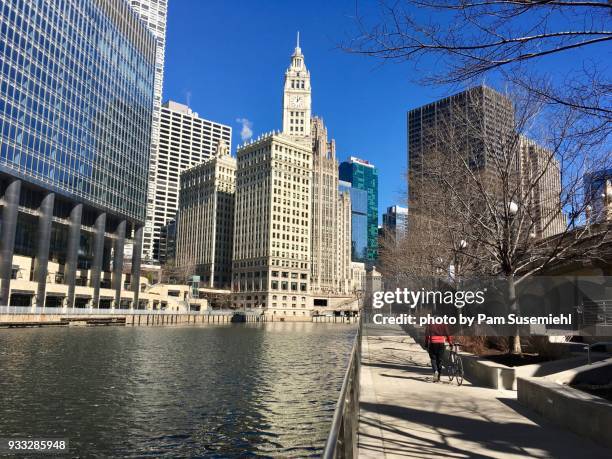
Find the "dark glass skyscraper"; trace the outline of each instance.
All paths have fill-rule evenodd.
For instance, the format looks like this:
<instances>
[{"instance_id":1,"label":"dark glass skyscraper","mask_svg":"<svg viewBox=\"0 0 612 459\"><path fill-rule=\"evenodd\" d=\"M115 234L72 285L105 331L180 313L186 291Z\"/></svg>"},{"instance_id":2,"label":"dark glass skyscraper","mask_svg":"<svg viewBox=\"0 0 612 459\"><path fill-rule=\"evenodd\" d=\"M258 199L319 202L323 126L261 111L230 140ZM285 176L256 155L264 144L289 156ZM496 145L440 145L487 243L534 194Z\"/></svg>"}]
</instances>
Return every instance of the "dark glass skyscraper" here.
<instances>
[{"instance_id":1,"label":"dark glass skyscraper","mask_svg":"<svg viewBox=\"0 0 612 459\"><path fill-rule=\"evenodd\" d=\"M611 189L610 185L612 182L612 168L595 171L585 175L583 179L586 204L589 208L589 219L591 223L598 223L609 219L612 212L610 202L612 202L612 196L608 196Z\"/></svg>"},{"instance_id":2,"label":"dark glass skyscraper","mask_svg":"<svg viewBox=\"0 0 612 459\"><path fill-rule=\"evenodd\" d=\"M48 260L58 264L60 277L68 289L61 305L71 307L75 304L75 284L93 286L94 294L86 303L98 308L100 284L105 285L105 273L112 268L112 285L116 307L123 305L120 293L122 287L123 247L127 236L135 238L132 276L139 275L139 250L145 216L155 61L155 39L125 0L0 0L0 193L3 197L0 248L0 306L9 303L11 296L10 280L15 277L12 258L16 255L32 258L31 272L21 273L20 279L28 279L38 285L34 298L24 298L24 293L15 293L14 303L44 306ZM138 285L135 281L133 303L137 305Z\"/></svg>"},{"instance_id":3,"label":"dark glass skyscraper","mask_svg":"<svg viewBox=\"0 0 612 459\"><path fill-rule=\"evenodd\" d=\"M367 253L364 259L358 261L375 262L378 256L378 172L374 165L364 160L355 157L351 157L346 161L341 163L339 167L339 179L351 183L352 188L367 191Z\"/></svg>"},{"instance_id":4,"label":"dark glass skyscraper","mask_svg":"<svg viewBox=\"0 0 612 459\"><path fill-rule=\"evenodd\" d=\"M357 262L363 262L367 261L368 249L368 195L367 191L351 187L351 183L339 180L339 192L349 192L351 203L351 260Z\"/></svg>"},{"instance_id":5,"label":"dark glass skyscraper","mask_svg":"<svg viewBox=\"0 0 612 459\"><path fill-rule=\"evenodd\" d=\"M393 238L396 242L405 237L408 226L408 210L407 208L395 205L395 206L388 207L386 213L384 213L382 218L383 226L383 235L385 235Z\"/></svg>"}]
</instances>

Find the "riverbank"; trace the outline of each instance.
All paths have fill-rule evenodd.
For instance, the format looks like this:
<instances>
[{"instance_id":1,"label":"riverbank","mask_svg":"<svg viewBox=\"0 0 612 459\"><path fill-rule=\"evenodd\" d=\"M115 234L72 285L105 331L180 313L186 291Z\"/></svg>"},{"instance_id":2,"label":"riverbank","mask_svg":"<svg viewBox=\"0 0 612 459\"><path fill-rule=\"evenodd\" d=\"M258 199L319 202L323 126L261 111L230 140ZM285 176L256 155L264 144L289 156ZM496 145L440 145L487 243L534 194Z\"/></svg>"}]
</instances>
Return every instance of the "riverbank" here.
<instances>
[{"instance_id":1,"label":"riverbank","mask_svg":"<svg viewBox=\"0 0 612 459\"><path fill-rule=\"evenodd\" d=\"M157 326L196 325L222 323L291 322L334 323L354 323L359 319L356 317L334 316L314 316L308 317L294 316L276 316L272 314L245 313L240 311L177 312L145 310L98 310L76 309L53 312L48 310L42 311L24 311L0 314L0 328L49 327L98 326Z\"/></svg>"}]
</instances>

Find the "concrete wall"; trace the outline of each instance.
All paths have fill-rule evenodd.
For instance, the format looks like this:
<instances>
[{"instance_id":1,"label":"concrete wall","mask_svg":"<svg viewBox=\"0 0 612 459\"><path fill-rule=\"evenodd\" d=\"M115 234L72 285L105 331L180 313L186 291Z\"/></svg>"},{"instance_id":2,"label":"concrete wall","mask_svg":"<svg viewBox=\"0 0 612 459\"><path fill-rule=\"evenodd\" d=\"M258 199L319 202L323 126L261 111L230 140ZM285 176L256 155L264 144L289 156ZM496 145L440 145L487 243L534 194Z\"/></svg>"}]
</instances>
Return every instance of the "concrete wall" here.
<instances>
[{"instance_id":1,"label":"concrete wall","mask_svg":"<svg viewBox=\"0 0 612 459\"><path fill-rule=\"evenodd\" d=\"M515 369L472 355L462 353L461 358L463 363L465 378L473 384L481 386L499 389L516 390Z\"/></svg>"},{"instance_id":2,"label":"concrete wall","mask_svg":"<svg viewBox=\"0 0 612 459\"><path fill-rule=\"evenodd\" d=\"M585 355L558 360L554 360L537 364L526 365L515 367L510 367L482 358L469 354L461 353L466 379L472 383L478 385L497 389L518 390L517 378L522 377L541 377L561 372L587 364L587 356ZM609 355L600 353L592 353L591 358L593 362L605 359Z\"/></svg>"},{"instance_id":3,"label":"concrete wall","mask_svg":"<svg viewBox=\"0 0 612 459\"><path fill-rule=\"evenodd\" d=\"M552 422L577 434L581 435L612 449L612 404L603 399L544 378L518 378L518 402L540 414Z\"/></svg>"},{"instance_id":4,"label":"concrete wall","mask_svg":"<svg viewBox=\"0 0 612 459\"><path fill-rule=\"evenodd\" d=\"M103 325L105 321L110 321L110 319L115 319L119 321L118 325L137 326L169 325L188 324L221 323L230 323L234 314L217 314L213 315L205 314L173 314L169 313L161 314L131 314L127 313L99 314L83 314L73 315L69 314L0 314L0 327L17 327L55 325L79 325L96 324ZM251 323L253 317L249 316L247 321Z\"/></svg>"}]
</instances>

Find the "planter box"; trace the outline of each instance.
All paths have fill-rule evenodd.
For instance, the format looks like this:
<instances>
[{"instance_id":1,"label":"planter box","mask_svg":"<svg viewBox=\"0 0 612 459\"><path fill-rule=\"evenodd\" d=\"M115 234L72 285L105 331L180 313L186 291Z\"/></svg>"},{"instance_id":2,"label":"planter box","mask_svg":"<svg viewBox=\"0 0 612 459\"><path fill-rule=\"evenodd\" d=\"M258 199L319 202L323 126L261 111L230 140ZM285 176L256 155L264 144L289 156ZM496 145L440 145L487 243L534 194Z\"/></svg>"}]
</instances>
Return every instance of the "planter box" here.
<instances>
[{"instance_id":1,"label":"planter box","mask_svg":"<svg viewBox=\"0 0 612 459\"><path fill-rule=\"evenodd\" d=\"M520 378L518 380L518 400L521 404L538 413L555 424L594 441L609 448L612 448L612 404L604 399L558 383L548 378Z\"/></svg>"},{"instance_id":2,"label":"planter box","mask_svg":"<svg viewBox=\"0 0 612 459\"><path fill-rule=\"evenodd\" d=\"M465 376L465 378L473 384L476 385L498 389L516 390L516 385L515 368L510 367L473 355L465 353L461 353Z\"/></svg>"},{"instance_id":3,"label":"planter box","mask_svg":"<svg viewBox=\"0 0 612 459\"><path fill-rule=\"evenodd\" d=\"M534 364L512 367L497 363L487 359L466 353L461 353L464 369L466 379L473 384L498 389L513 390L517 390L517 378L536 377L540 377L550 375L579 367L587 363L587 359L586 355ZM593 362L606 358L609 355L598 353L592 353L591 356Z\"/></svg>"}]
</instances>

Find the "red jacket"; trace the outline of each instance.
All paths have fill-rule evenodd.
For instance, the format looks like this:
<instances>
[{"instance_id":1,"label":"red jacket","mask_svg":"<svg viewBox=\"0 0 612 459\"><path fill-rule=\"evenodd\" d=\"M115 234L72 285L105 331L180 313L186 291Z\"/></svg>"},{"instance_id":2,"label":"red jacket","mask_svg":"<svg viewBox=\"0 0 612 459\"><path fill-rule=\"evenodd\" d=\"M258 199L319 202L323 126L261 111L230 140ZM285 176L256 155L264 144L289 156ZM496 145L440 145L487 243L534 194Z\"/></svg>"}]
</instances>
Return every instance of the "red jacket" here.
<instances>
[{"instance_id":1,"label":"red jacket","mask_svg":"<svg viewBox=\"0 0 612 459\"><path fill-rule=\"evenodd\" d=\"M447 325L443 324L434 324L426 326L426 345L429 345L431 343L439 343L444 344L445 340L450 344L452 344L452 339L449 332Z\"/></svg>"}]
</instances>

